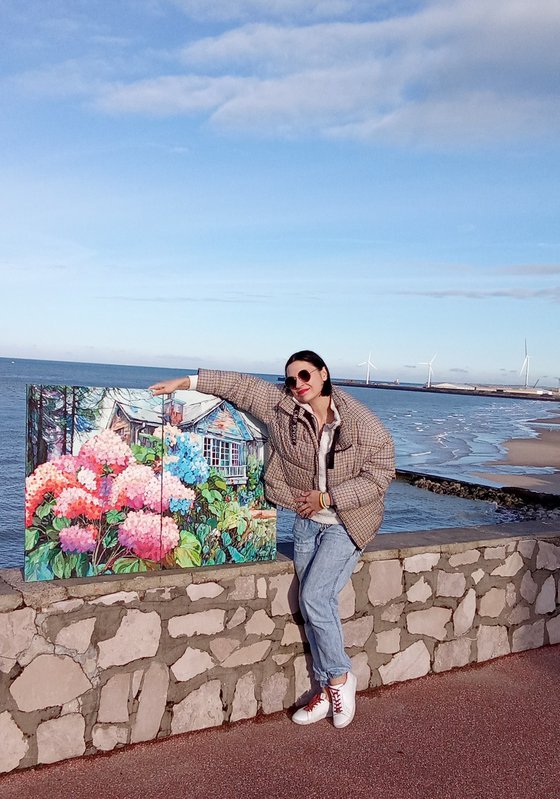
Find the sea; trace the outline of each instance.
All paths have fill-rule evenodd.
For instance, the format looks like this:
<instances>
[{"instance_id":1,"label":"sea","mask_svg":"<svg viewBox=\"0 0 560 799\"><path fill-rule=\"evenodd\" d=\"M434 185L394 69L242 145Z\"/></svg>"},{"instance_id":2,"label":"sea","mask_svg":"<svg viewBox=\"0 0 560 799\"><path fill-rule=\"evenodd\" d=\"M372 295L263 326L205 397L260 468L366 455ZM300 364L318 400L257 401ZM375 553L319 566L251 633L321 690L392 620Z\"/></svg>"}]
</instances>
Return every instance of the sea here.
<instances>
[{"instance_id":1,"label":"sea","mask_svg":"<svg viewBox=\"0 0 560 799\"><path fill-rule=\"evenodd\" d=\"M498 473L495 462L505 455L504 443L509 439L535 437L540 429L557 429L560 403L547 401L439 394L358 387L350 387L345 389L375 412L389 429L395 441L397 469L480 483L477 472ZM196 371L147 367L0 358L0 567L19 567L23 564L26 409L25 398L27 384L49 384L144 388L163 379ZM380 533L472 526L495 523L505 520L493 503L436 494L396 480L388 490L384 520ZM293 516L289 511L279 510L277 531L278 542L290 541ZM500 465L500 473L541 473L554 470L545 468L507 467ZM258 375L276 383L276 375Z\"/></svg>"}]
</instances>

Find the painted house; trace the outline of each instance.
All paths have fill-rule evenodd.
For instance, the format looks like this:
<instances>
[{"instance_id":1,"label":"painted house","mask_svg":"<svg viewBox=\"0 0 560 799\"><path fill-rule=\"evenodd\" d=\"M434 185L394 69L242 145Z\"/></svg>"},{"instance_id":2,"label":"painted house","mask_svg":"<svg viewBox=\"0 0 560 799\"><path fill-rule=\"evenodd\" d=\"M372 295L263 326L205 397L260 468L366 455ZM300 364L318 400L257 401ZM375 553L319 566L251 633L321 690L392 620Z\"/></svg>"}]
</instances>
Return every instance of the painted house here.
<instances>
[{"instance_id":1,"label":"painted house","mask_svg":"<svg viewBox=\"0 0 560 799\"><path fill-rule=\"evenodd\" d=\"M134 405L116 400L106 425L129 444L150 445L146 436L160 435L162 423L172 425L184 432L193 433L197 438L207 462L219 471L230 484L244 484L247 480L247 464L249 456L255 456L260 463L264 462L264 449L267 439L266 428L248 414L238 411L230 402L190 390L187 402L186 392L179 392L163 404L163 419L160 411L143 404Z\"/></svg>"}]
</instances>

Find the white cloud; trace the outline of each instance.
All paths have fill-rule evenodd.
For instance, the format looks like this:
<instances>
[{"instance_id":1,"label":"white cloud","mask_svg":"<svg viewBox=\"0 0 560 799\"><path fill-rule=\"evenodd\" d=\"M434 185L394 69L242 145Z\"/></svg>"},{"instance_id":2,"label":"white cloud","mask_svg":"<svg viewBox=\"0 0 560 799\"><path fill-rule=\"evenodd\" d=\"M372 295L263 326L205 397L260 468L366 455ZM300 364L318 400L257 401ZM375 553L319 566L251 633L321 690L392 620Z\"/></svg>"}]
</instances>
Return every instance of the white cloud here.
<instances>
[{"instance_id":1,"label":"white cloud","mask_svg":"<svg viewBox=\"0 0 560 799\"><path fill-rule=\"evenodd\" d=\"M556 0L540 0L538 10L525 0L428 0L422 3L369 3L361 0L248 0L208 3L204 0L176 0L176 5L195 18L213 16L229 24L229 30L189 42L177 53L148 48L136 54L134 67L117 54L121 48L107 44L106 61L71 61L21 77L21 86L41 85L47 90L87 95L98 109L115 113L178 116L203 115L221 130L282 137L307 135L406 145L453 147L557 136L560 131L560 108L557 76L560 72L560 6ZM258 20L237 26L230 20Z\"/></svg>"}]
</instances>

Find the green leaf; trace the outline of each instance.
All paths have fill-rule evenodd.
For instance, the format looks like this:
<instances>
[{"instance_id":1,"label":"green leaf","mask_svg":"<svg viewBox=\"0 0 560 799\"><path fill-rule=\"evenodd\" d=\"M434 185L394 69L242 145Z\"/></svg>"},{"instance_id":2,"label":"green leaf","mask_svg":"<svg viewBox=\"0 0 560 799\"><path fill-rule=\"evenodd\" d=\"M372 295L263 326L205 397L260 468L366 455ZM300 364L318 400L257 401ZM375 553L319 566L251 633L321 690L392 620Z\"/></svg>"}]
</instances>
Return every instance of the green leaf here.
<instances>
[{"instance_id":1,"label":"green leaf","mask_svg":"<svg viewBox=\"0 0 560 799\"><path fill-rule=\"evenodd\" d=\"M108 549L112 547L117 543L118 537L118 529L109 529L103 538L102 542L105 549Z\"/></svg>"},{"instance_id":2,"label":"green leaf","mask_svg":"<svg viewBox=\"0 0 560 799\"><path fill-rule=\"evenodd\" d=\"M232 542L231 535L226 531L225 530L222 534L221 539L222 539L222 543L226 546L230 545Z\"/></svg>"},{"instance_id":3,"label":"green leaf","mask_svg":"<svg viewBox=\"0 0 560 799\"><path fill-rule=\"evenodd\" d=\"M217 551L215 558L215 563L218 565L224 564L226 561L226 556L225 551L221 549Z\"/></svg>"},{"instance_id":4,"label":"green leaf","mask_svg":"<svg viewBox=\"0 0 560 799\"><path fill-rule=\"evenodd\" d=\"M214 479L214 486L221 491L226 491L227 489L227 485L225 481L220 477L216 476Z\"/></svg>"},{"instance_id":5,"label":"green leaf","mask_svg":"<svg viewBox=\"0 0 560 799\"><path fill-rule=\"evenodd\" d=\"M60 550L52 560L51 567L56 577L60 578L64 578L65 564L65 558L62 552Z\"/></svg>"},{"instance_id":6,"label":"green leaf","mask_svg":"<svg viewBox=\"0 0 560 799\"><path fill-rule=\"evenodd\" d=\"M88 574L90 563L89 557L87 553L83 553L78 555L76 559L76 575L79 577L84 577L88 576Z\"/></svg>"},{"instance_id":7,"label":"green leaf","mask_svg":"<svg viewBox=\"0 0 560 799\"><path fill-rule=\"evenodd\" d=\"M32 550L38 544L40 532L37 528L27 528L25 531L25 552Z\"/></svg>"},{"instance_id":8,"label":"green leaf","mask_svg":"<svg viewBox=\"0 0 560 799\"><path fill-rule=\"evenodd\" d=\"M111 570L116 574L131 573L145 572L151 569L155 568L155 564L152 563L139 558L127 558L123 557L116 560Z\"/></svg>"},{"instance_id":9,"label":"green leaf","mask_svg":"<svg viewBox=\"0 0 560 799\"><path fill-rule=\"evenodd\" d=\"M245 558L236 548L232 546L228 546L228 551L232 559L236 563L241 563L245 562Z\"/></svg>"},{"instance_id":10,"label":"green leaf","mask_svg":"<svg viewBox=\"0 0 560 799\"><path fill-rule=\"evenodd\" d=\"M43 519L48 516L54 506L54 501L50 501L45 503L44 503L37 508L35 512L39 519Z\"/></svg>"},{"instance_id":11,"label":"green leaf","mask_svg":"<svg viewBox=\"0 0 560 799\"><path fill-rule=\"evenodd\" d=\"M52 523L52 527L55 531L59 531L68 527L71 525L71 520L65 517L58 517L54 516Z\"/></svg>"},{"instance_id":12,"label":"green leaf","mask_svg":"<svg viewBox=\"0 0 560 799\"><path fill-rule=\"evenodd\" d=\"M106 520L109 525L116 525L122 523L126 518L126 513L120 511L114 510L109 510L106 514Z\"/></svg>"},{"instance_id":13,"label":"green leaf","mask_svg":"<svg viewBox=\"0 0 560 799\"><path fill-rule=\"evenodd\" d=\"M73 571L76 567L78 555L73 553L67 555L65 564L64 569L64 578L67 579L71 577Z\"/></svg>"}]
</instances>

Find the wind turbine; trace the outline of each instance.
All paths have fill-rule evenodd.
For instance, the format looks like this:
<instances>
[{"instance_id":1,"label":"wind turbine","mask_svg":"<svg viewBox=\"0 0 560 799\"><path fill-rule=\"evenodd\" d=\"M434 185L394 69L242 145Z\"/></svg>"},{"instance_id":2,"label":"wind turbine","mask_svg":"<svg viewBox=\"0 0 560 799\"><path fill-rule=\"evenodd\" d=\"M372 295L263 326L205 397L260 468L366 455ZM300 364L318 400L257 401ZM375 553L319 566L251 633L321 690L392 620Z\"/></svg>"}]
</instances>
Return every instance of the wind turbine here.
<instances>
[{"instance_id":1,"label":"wind turbine","mask_svg":"<svg viewBox=\"0 0 560 799\"><path fill-rule=\"evenodd\" d=\"M529 369L530 357L528 353L527 342L525 338L525 356L520 372L520 376L524 371L525 375L524 384L524 388L528 388L529 374Z\"/></svg>"},{"instance_id":2,"label":"wind turbine","mask_svg":"<svg viewBox=\"0 0 560 799\"><path fill-rule=\"evenodd\" d=\"M433 375L433 370L432 365L435 360L437 356L437 354L435 354L429 362L420 362L419 366L420 365L424 365L428 366L428 376L426 386L428 388L432 387L431 386L431 379Z\"/></svg>"},{"instance_id":3,"label":"wind turbine","mask_svg":"<svg viewBox=\"0 0 560 799\"><path fill-rule=\"evenodd\" d=\"M363 366L367 365L366 382L366 384L369 384L370 376L370 368L377 369L377 367L372 363L371 358L371 350L368 355L367 361L362 362L357 365L359 366Z\"/></svg>"}]
</instances>

